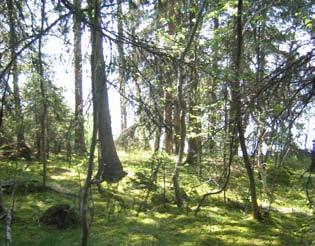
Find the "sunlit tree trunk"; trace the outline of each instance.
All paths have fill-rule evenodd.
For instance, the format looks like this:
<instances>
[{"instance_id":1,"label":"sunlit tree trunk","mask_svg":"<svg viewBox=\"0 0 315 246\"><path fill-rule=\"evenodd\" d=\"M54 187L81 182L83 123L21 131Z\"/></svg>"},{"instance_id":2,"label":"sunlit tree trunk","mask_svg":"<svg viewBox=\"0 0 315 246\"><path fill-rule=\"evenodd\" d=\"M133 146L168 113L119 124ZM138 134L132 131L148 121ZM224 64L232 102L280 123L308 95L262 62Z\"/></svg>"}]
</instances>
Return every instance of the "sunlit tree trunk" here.
<instances>
[{"instance_id":1,"label":"sunlit tree trunk","mask_svg":"<svg viewBox=\"0 0 315 246\"><path fill-rule=\"evenodd\" d=\"M75 10L73 17L73 22L74 44L74 63L75 85L75 130L74 149L76 154L83 155L86 150L84 132L84 126L83 105L83 101L82 78L82 61L81 40L82 34L81 27L81 23L79 15L79 12L81 8L81 0L73 0L73 6Z\"/></svg>"},{"instance_id":2,"label":"sunlit tree trunk","mask_svg":"<svg viewBox=\"0 0 315 246\"><path fill-rule=\"evenodd\" d=\"M16 17L15 13L16 13L15 7L12 0L7 0L8 13L10 30L9 40L10 50L10 58L13 62L12 63L12 68L11 68L13 80L13 91L15 110L16 128L17 143L20 144L25 141L24 136L24 126L23 121L24 123L21 103L20 94L18 80L18 67L16 53L17 46L16 23Z\"/></svg>"},{"instance_id":3,"label":"sunlit tree trunk","mask_svg":"<svg viewBox=\"0 0 315 246\"><path fill-rule=\"evenodd\" d=\"M236 45L234 53L233 61L235 77L233 78L236 80L232 82L232 97L233 103L232 107L235 114L235 121L239 138L239 142L242 150L244 163L249 181L249 185L251 200L253 216L255 219L260 220L261 216L257 201L256 187L252 165L248 154L245 137L245 127L242 121L242 114L241 103L240 80L242 68L241 64L242 60L243 38L242 31L243 33L243 25L242 21L243 9L243 0L238 0L237 14L236 23Z\"/></svg>"},{"instance_id":4,"label":"sunlit tree trunk","mask_svg":"<svg viewBox=\"0 0 315 246\"><path fill-rule=\"evenodd\" d=\"M99 144L99 160L98 171L95 178L97 182L107 181L108 182L116 182L122 179L126 174L123 170L122 166L117 154L113 138L111 124L111 119L109 107L108 97L107 80L105 72L105 64L103 52L103 42L102 34L100 30L101 25L100 10L100 1L96 0L88 1L93 10L90 17L92 25L91 26L91 43L92 47L91 64L92 78L93 102L97 104L97 124Z\"/></svg>"}]
</instances>

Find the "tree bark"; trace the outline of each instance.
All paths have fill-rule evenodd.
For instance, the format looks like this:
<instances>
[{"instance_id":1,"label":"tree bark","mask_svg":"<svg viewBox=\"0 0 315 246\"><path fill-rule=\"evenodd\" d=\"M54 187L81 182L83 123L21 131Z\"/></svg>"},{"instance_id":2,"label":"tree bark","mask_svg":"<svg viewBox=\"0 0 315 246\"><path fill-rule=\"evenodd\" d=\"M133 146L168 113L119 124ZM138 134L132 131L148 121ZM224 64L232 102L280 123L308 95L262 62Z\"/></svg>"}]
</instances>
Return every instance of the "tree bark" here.
<instances>
[{"instance_id":1,"label":"tree bark","mask_svg":"<svg viewBox=\"0 0 315 246\"><path fill-rule=\"evenodd\" d=\"M164 115L165 123L167 127L165 129L165 136L164 141L165 149L168 154L172 154L173 152L173 139L174 141L173 134L173 108L172 110L173 98L171 93L169 90L165 90L164 95L165 100ZM174 35L175 31L175 5L176 1L172 0L168 1L167 2L167 19L168 17L167 29L169 35ZM170 71L166 79L166 88L170 89L172 86L172 77Z\"/></svg>"},{"instance_id":2,"label":"tree bark","mask_svg":"<svg viewBox=\"0 0 315 246\"><path fill-rule=\"evenodd\" d=\"M249 185L251 200L252 209L253 217L258 220L260 220L261 216L257 201L256 188L254 174L249 156L247 150L244 130L245 130L242 120L241 97L240 88L241 62L242 60L243 36L242 34L243 30L242 16L243 10L243 0L238 0L237 14L236 25L236 45L234 55L234 66L235 80L232 84L232 96L233 104L235 115L235 121L239 138L240 145L242 150L244 163L249 181Z\"/></svg>"},{"instance_id":3,"label":"tree bark","mask_svg":"<svg viewBox=\"0 0 315 246\"><path fill-rule=\"evenodd\" d=\"M103 181L112 182L117 182L123 178L126 174L123 170L122 166L117 154L113 138L111 124L111 119L109 107L108 97L107 80L105 72L105 64L103 52L102 34L100 31L101 24L100 15L100 0L89 0L90 8L94 11L90 13L91 23L91 36L92 52L91 61L92 81L93 103L99 104L96 117L97 121L98 136L100 153L99 154L99 160L98 171L94 180L99 183Z\"/></svg>"},{"instance_id":4,"label":"tree bark","mask_svg":"<svg viewBox=\"0 0 315 246\"><path fill-rule=\"evenodd\" d=\"M75 130L74 149L75 153L79 155L83 155L86 151L84 132L84 126L83 105L83 101L82 78L82 60L81 39L82 35L81 26L81 22L80 18L78 14L81 8L81 0L73 0L73 6L75 10L73 16L73 22L74 44L74 63L75 85Z\"/></svg>"}]
</instances>

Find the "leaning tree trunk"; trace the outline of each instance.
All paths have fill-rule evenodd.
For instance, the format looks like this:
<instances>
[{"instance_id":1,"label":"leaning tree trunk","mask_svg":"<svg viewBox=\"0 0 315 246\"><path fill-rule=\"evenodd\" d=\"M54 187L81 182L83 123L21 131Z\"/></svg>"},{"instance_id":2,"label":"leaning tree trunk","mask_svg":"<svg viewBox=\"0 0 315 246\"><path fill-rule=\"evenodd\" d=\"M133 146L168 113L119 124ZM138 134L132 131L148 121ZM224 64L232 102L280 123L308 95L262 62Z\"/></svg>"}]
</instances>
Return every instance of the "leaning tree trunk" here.
<instances>
[{"instance_id":1,"label":"leaning tree trunk","mask_svg":"<svg viewBox=\"0 0 315 246\"><path fill-rule=\"evenodd\" d=\"M98 171L95 178L97 182L107 181L108 182L116 182L122 179L126 174L123 170L122 166L117 154L113 138L111 124L111 119L108 99L107 78L105 72L105 65L103 51L102 34L99 27L101 27L100 8L100 0L92 0L89 2L92 7L93 11L90 15L92 25L91 26L91 37L92 53L91 60L92 82L93 98L94 98L93 102L99 105L97 112L97 124L99 143L99 160Z\"/></svg>"},{"instance_id":2,"label":"leaning tree trunk","mask_svg":"<svg viewBox=\"0 0 315 246\"><path fill-rule=\"evenodd\" d=\"M12 69L11 69L13 77L13 95L14 99L15 111L16 127L17 141L18 145L24 142L25 141L24 134L24 130L23 117L21 103L19 87L18 80L18 71L16 53L17 46L16 23L15 18L16 20L15 12L14 14L15 9L12 0L7 0L8 13L9 17L10 35L9 34L10 52L10 58L12 61Z\"/></svg>"},{"instance_id":3,"label":"leaning tree trunk","mask_svg":"<svg viewBox=\"0 0 315 246\"><path fill-rule=\"evenodd\" d=\"M249 156L247 150L246 142L245 137L245 128L243 124L242 117L241 101L240 84L241 67L243 42L243 38L242 34L243 30L242 24L243 2L242 0L238 0L238 9L236 23L236 44L233 61L234 65L235 80L232 84L232 97L235 116L235 121L239 138L239 142L242 150L244 163L249 181L249 187L250 191L251 201L253 216L255 219L260 220L261 216L257 201L256 188L254 174Z\"/></svg>"},{"instance_id":4,"label":"leaning tree trunk","mask_svg":"<svg viewBox=\"0 0 315 246\"><path fill-rule=\"evenodd\" d=\"M81 7L81 0L74 0L73 3L74 10L73 19L74 46L74 63L75 85L75 125L74 130L75 128L74 151L79 155L83 155L86 151L84 132L84 126L83 105L83 101L82 78L82 61L81 38L82 34L81 27L81 21L79 16Z\"/></svg>"}]
</instances>

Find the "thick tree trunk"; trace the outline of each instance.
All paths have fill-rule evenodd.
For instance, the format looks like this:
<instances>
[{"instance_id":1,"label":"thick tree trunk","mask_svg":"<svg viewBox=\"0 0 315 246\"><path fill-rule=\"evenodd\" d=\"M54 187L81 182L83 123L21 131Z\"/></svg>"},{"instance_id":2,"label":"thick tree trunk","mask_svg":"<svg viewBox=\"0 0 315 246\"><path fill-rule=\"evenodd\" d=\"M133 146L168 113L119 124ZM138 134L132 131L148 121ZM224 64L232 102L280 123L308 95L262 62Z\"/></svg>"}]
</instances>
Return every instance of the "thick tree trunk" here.
<instances>
[{"instance_id":1,"label":"thick tree trunk","mask_svg":"<svg viewBox=\"0 0 315 246\"><path fill-rule=\"evenodd\" d=\"M173 143L174 139L173 132L173 98L171 92L167 90L165 90L164 94L165 102L164 115L165 123L167 126L167 128L165 128L165 136L164 141L165 149L168 154L172 154L173 152ZM167 14L168 22L167 26L169 35L174 35L175 31L175 5L176 1L172 0L171 0L167 2ZM167 84L166 86L169 90L172 86L172 79L171 73L169 73L166 80Z\"/></svg>"},{"instance_id":2,"label":"thick tree trunk","mask_svg":"<svg viewBox=\"0 0 315 246\"><path fill-rule=\"evenodd\" d=\"M92 49L91 64L92 78L93 102L97 104L97 124L99 143L100 147L98 171L95 178L97 182L107 181L108 182L116 182L122 179L126 174L123 170L122 166L117 154L113 138L111 124L111 119L108 99L107 80L105 72L105 65L103 51L102 35L98 28L101 26L100 15L100 2L97 0L90 1L90 6L92 6L93 12L90 17L92 25L91 28L91 39Z\"/></svg>"},{"instance_id":3,"label":"thick tree trunk","mask_svg":"<svg viewBox=\"0 0 315 246\"><path fill-rule=\"evenodd\" d=\"M74 63L75 85L75 130L74 149L75 153L79 155L83 155L86 151L84 132L84 126L83 105L83 101L82 78L82 61L81 38L82 34L81 27L81 23L80 18L78 14L81 8L81 0L73 0L73 6L75 10L73 17L74 49Z\"/></svg>"},{"instance_id":4,"label":"thick tree trunk","mask_svg":"<svg viewBox=\"0 0 315 246\"><path fill-rule=\"evenodd\" d=\"M235 80L232 84L232 97L235 116L235 121L239 138L240 145L242 150L244 163L249 181L249 187L250 191L251 201L253 216L255 219L260 220L261 216L257 201L256 188L255 180L254 178L254 174L249 156L247 150L246 142L245 137L245 127L243 126L242 117L241 101L240 88L240 77L241 71L242 51L243 40L242 31L243 31L242 22L243 4L242 0L238 0L238 9L236 23L236 45L234 55Z\"/></svg>"},{"instance_id":5,"label":"thick tree trunk","mask_svg":"<svg viewBox=\"0 0 315 246\"><path fill-rule=\"evenodd\" d=\"M18 80L18 67L16 55L17 43L17 37L15 28L16 24L15 18L16 20L15 12L15 8L12 0L7 0L8 13L9 17L10 35L9 34L10 52L10 58L13 62L12 63L12 67L11 69L13 77L13 91L15 110L16 127L17 127L16 131L17 141L18 144L22 143L25 141L24 134L24 126L23 122L24 122L22 111L20 95Z\"/></svg>"},{"instance_id":6,"label":"thick tree trunk","mask_svg":"<svg viewBox=\"0 0 315 246\"><path fill-rule=\"evenodd\" d=\"M122 5L121 7L122 3L120 0L117 0L117 20L118 40L117 44L118 48L118 76L120 95L120 99L121 127L121 131L125 130L127 127L127 105L125 89L125 85L127 80L126 75L126 63L125 58L123 40L122 42L123 34L123 24L122 17L123 19Z\"/></svg>"}]
</instances>

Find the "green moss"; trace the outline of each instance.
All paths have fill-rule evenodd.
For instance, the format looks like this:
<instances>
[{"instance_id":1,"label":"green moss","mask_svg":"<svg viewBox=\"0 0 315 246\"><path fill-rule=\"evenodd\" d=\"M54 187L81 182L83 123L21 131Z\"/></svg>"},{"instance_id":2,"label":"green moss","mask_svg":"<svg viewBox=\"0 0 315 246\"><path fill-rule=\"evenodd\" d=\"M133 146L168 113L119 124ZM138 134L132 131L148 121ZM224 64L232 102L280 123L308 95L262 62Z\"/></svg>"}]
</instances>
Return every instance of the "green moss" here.
<instances>
[{"instance_id":1,"label":"green moss","mask_svg":"<svg viewBox=\"0 0 315 246\"><path fill-rule=\"evenodd\" d=\"M246 173L240 164L234 164L225 202L222 194L210 196L205 201L198 216L193 215L203 193L219 189L216 183L220 181L220 166L204 168L203 176L199 177L193 167L181 167L180 174L181 185L189 197L183 210L178 210L174 203L171 176L174 164L174 158L164 155L152 159L150 152L136 151L131 154L120 153L124 168L129 174L118 184L112 185L102 184L103 188L107 191L107 195L100 195L94 186L92 190L94 213L92 226L90 232L90 245L102 246L139 245L242 245L310 245L314 238L314 216L310 216L310 211L306 205L302 179L295 175L286 176L285 179L289 179L290 186L284 185L287 181L280 182L274 192L274 203L267 219L262 223L254 221L251 216L251 211L248 201L248 194ZM14 219L12 225L14 245L80 245L80 228L58 229L42 225L38 220L46 209L56 203L67 203L77 207L79 203L77 199L57 192L26 192L17 194L15 202ZM48 165L48 183L60 186L65 190L78 194L84 180L87 160L77 157L70 163L60 157L52 158ZM37 163L18 162L16 169L16 163L2 163L0 165L0 176L2 180L17 175L41 181L41 165ZM162 164L153 181L156 186L156 190L150 190L150 186L133 185L133 181L140 178L135 174L140 173L150 176L160 160ZM11 199L10 194L4 194L5 205L10 205ZM0 243L4 240L3 233L0 233ZM0 231L4 231L4 226L1 222ZM302 168L293 170L302 173ZM206 183L210 176L213 182ZM167 200L164 204L164 189ZM263 192L258 192L260 199ZM139 209L143 204L145 209Z\"/></svg>"}]
</instances>

